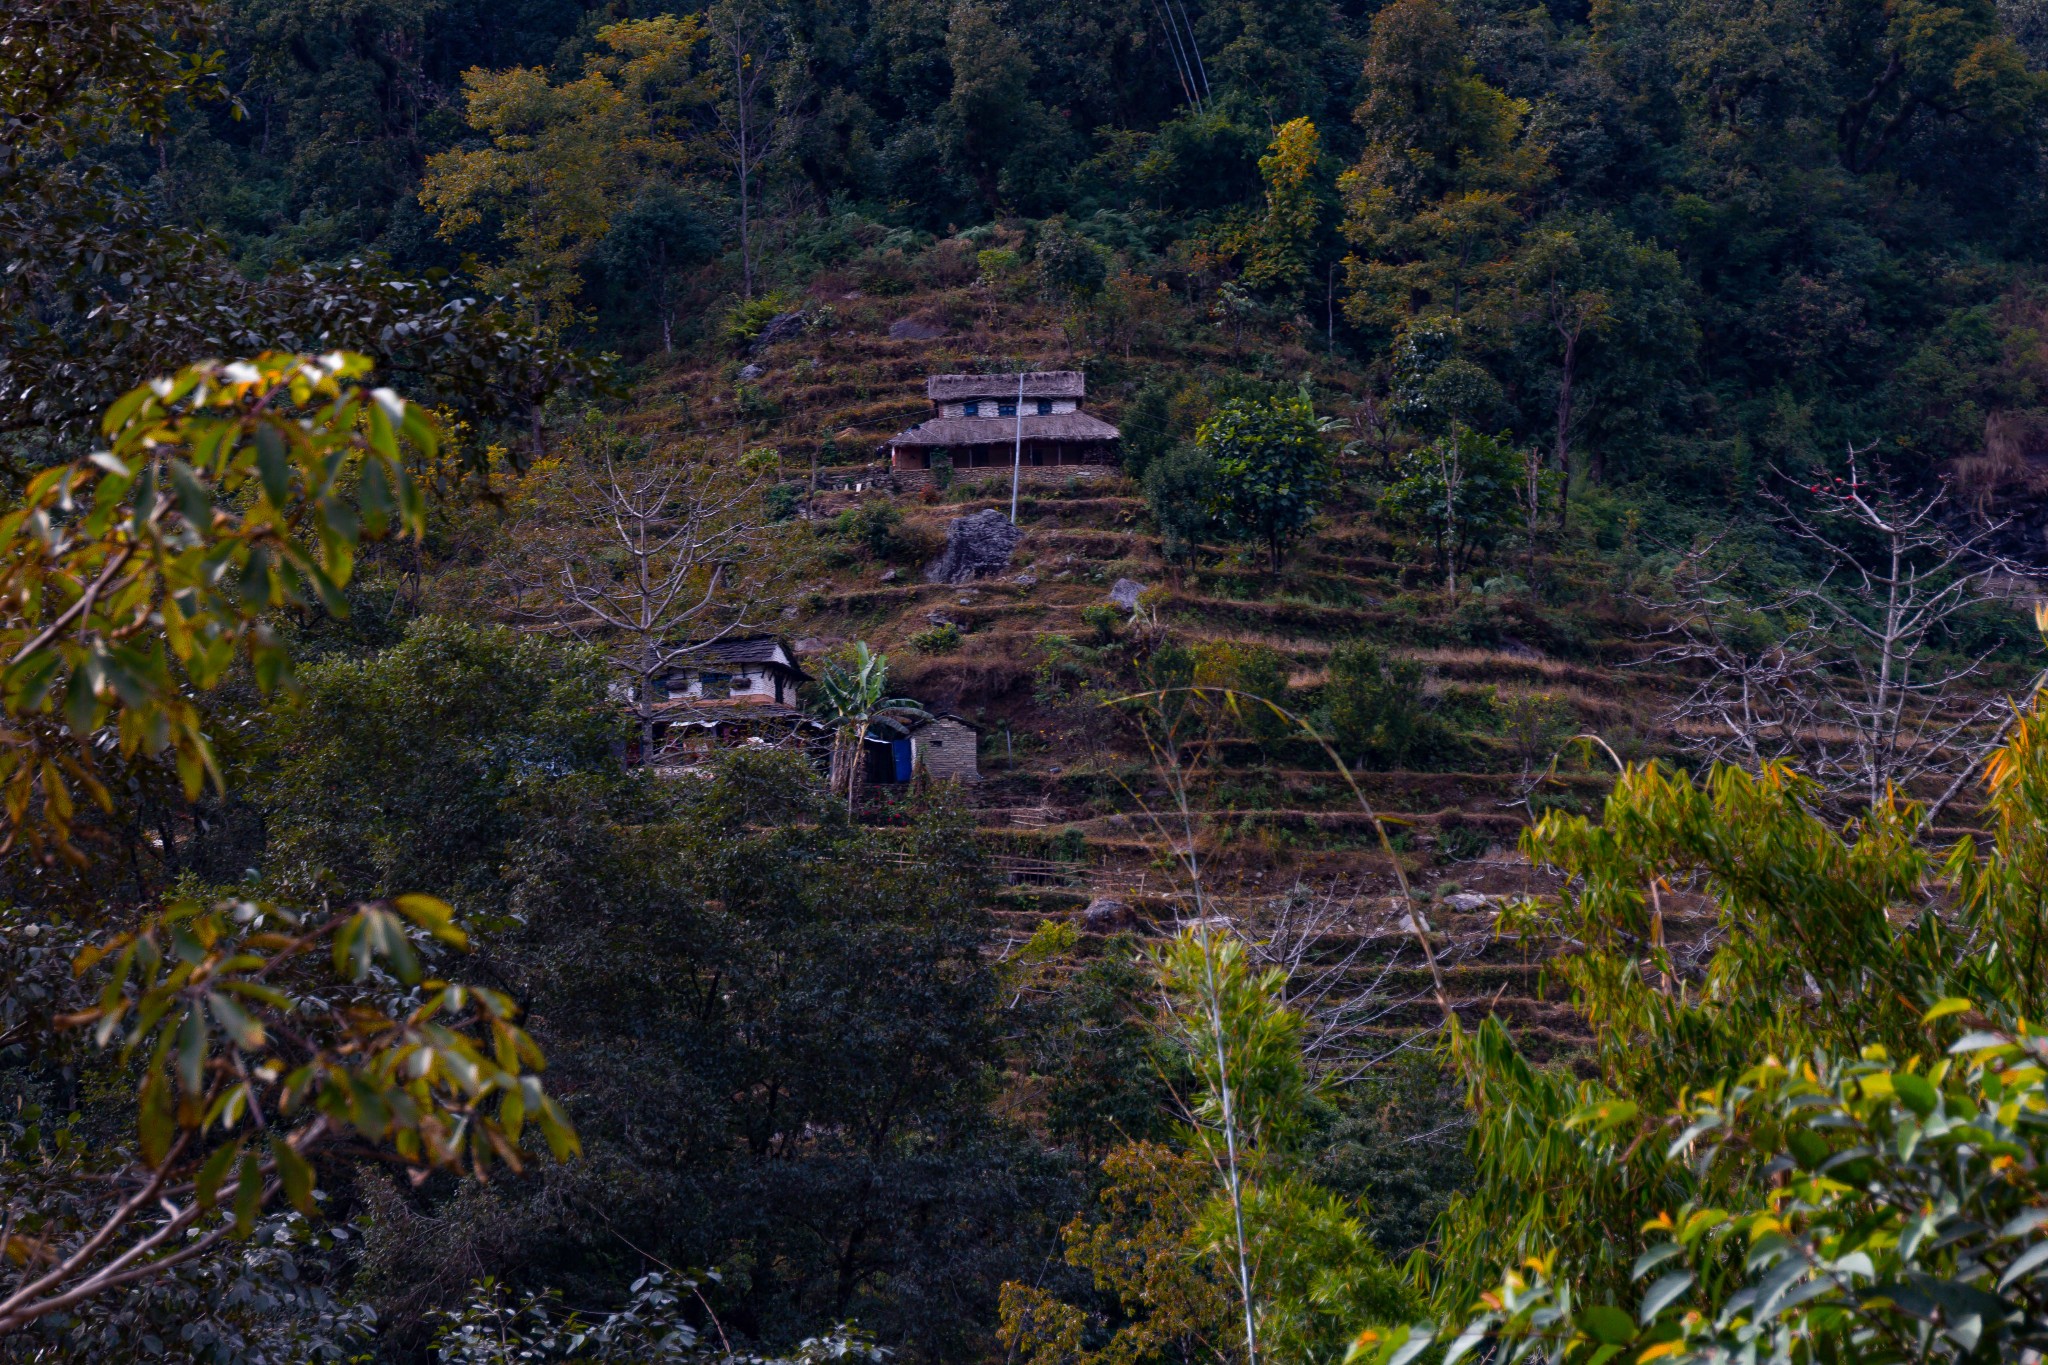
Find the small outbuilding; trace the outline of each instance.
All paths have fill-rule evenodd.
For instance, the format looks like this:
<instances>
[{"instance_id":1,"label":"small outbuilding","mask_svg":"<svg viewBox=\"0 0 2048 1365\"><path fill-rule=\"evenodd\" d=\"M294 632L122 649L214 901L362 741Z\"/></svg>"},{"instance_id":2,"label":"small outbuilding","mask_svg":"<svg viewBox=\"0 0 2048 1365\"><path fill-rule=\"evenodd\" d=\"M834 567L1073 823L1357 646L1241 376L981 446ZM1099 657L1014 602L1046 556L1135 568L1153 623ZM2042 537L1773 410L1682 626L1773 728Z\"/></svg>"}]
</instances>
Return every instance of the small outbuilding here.
<instances>
[{"instance_id":1,"label":"small outbuilding","mask_svg":"<svg viewBox=\"0 0 2048 1365\"><path fill-rule=\"evenodd\" d=\"M863 745L865 781L876 786L910 783L920 770L933 780L954 781L969 784L979 783L978 758L979 729L971 721L950 712L936 714L929 720L901 725L881 721Z\"/></svg>"},{"instance_id":2,"label":"small outbuilding","mask_svg":"<svg viewBox=\"0 0 2048 1365\"><path fill-rule=\"evenodd\" d=\"M952 713L939 713L930 720L917 725L910 733L913 766L926 772L935 780L951 780L969 784L978 783L981 779L978 769L979 729L970 722Z\"/></svg>"}]
</instances>

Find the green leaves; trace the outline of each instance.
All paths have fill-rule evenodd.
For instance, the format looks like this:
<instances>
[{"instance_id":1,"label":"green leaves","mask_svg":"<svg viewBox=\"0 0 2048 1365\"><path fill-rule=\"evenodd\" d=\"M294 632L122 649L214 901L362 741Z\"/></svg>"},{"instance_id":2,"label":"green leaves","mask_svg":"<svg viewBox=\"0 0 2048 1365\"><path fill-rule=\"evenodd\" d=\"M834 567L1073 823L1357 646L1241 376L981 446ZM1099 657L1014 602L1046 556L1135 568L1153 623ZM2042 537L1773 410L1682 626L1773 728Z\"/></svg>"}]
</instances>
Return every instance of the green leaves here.
<instances>
[{"instance_id":1,"label":"green leaves","mask_svg":"<svg viewBox=\"0 0 2048 1365\"><path fill-rule=\"evenodd\" d=\"M1889 1068L1881 1048L1853 1061L1765 1062L1665 1115L1662 1123L1714 1134L1701 1165L1761 1163L1777 1181L1735 1184L1727 1207L1685 1206L1646 1228L1668 1234L1636 1257L1630 1280L1655 1279L1642 1292L1634 1315L1649 1343L1635 1359L1696 1361L1878 1358L1918 1340L1923 1358L1961 1360L1986 1347L2009 1359L2048 1338L2048 1037L2019 1025L1961 1040L1975 1061L1965 1073ZM1617 1307L1572 1307L1573 1288L1545 1258L1528 1263L1534 1277L1508 1274L1473 1319L1430 1330L1434 1341L1462 1340L1478 1327L1512 1344L1506 1359L1574 1349L1575 1341L1611 1348L1637 1344L1634 1326Z\"/></svg>"},{"instance_id":2,"label":"green leaves","mask_svg":"<svg viewBox=\"0 0 2048 1365\"><path fill-rule=\"evenodd\" d=\"M1274 570L1278 569L1286 548L1310 526L1335 479L1335 467L1308 394L1304 393L1260 401L1232 399L1197 431L1197 446L1215 462L1216 513L1236 536L1266 543Z\"/></svg>"},{"instance_id":3,"label":"green leaves","mask_svg":"<svg viewBox=\"0 0 2048 1365\"><path fill-rule=\"evenodd\" d=\"M1488 436L1455 422L1449 433L1397 457L1394 480L1380 495L1377 506L1382 516L1428 545L1446 575L1454 576L1478 550L1492 546L1521 517L1524 468L1521 455L1511 447L1505 436Z\"/></svg>"},{"instance_id":4,"label":"green leaves","mask_svg":"<svg viewBox=\"0 0 2048 1365\"><path fill-rule=\"evenodd\" d=\"M96 1008L68 1018L71 1025L94 1024L96 1041L144 1060L138 1085L137 1139L144 1167L166 1173L188 1160L197 1203L213 1203L239 1150L243 1174L234 1194L238 1219L246 1223L260 1209L262 1182L272 1180L301 1212L311 1212L311 1151L340 1134L391 1147L408 1163L481 1175L494 1162L519 1169L522 1131L535 1124L557 1160L579 1151L573 1128L537 1076L545 1058L517 1021L516 1005L500 992L424 978L425 961L437 944L460 946L465 941L448 905L432 897L406 896L310 922L281 907L249 902L175 902L130 933L80 952L74 970L107 975ZM378 980L423 988L410 1012L395 1015L378 1006ZM335 979L322 983L308 970L324 946ZM259 1161L248 1144L260 1140L270 1155ZM224 1144L201 1157L201 1143Z\"/></svg>"},{"instance_id":5,"label":"green leaves","mask_svg":"<svg viewBox=\"0 0 2048 1365\"><path fill-rule=\"evenodd\" d=\"M433 458L439 439L427 414L384 390L368 396L354 383L369 370L364 358L338 353L321 358L268 354L247 362L200 364L135 389L110 406L100 426L108 446L88 458L40 472L14 508L0 516L0 749L0 798L15 838L66 850L78 796L106 806L110 796L92 774L92 737L111 722L122 754L171 755L188 795L219 773L191 691L217 687L238 654L247 658L265 691L291 685L290 661L264 618L277 607L315 605L340 615L356 545L365 533L419 532L425 511L403 453Z\"/></svg>"}]
</instances>

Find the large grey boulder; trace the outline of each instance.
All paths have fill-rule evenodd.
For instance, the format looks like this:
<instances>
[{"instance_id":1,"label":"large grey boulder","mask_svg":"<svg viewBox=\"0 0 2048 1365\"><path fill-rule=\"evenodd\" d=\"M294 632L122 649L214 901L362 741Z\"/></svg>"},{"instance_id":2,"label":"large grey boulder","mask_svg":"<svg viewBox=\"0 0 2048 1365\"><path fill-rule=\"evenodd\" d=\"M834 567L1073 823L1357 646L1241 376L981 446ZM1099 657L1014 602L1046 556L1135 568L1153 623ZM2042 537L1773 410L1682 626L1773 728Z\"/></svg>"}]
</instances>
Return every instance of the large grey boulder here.
<instances>
[{"instance_id":1,"label":"large grey boulder","mask_svg":"<svg viewBox=\"0 0 2048 1365\"><path fill-rule=\"evenodd\" d=\"M810 322L808 315L802 311L793 311L775 315L763 327L753 340L751 350L757 354L771 346L795 339L803 334Z\"/></svg>"},{"instance_id":2,"label":"large grey boulder","mask_svg":"<svg viewBox=\"0 0 2048 1365\"><path fill-rule=\"evenodd\" d=\"M1109 591L1109 600L1127 611L1135 611L1141 596L1145 589L1143 585L1126 578L1119 578Z\"/></svg>"},{"instance_id":3,"label":"large grey boulder","mask_svg":"<svg viewBox=\"0 0 2048 1365\"><path fill-rule=\"evenodd\" d=\"M1022 534L1001 511L991 508L970 516L954 519L948 524L946 548L924 571L926 581L934 583L963 584L977 577L998 573L1007 567L1009 559Z\"/></svg>"}]
</instances>

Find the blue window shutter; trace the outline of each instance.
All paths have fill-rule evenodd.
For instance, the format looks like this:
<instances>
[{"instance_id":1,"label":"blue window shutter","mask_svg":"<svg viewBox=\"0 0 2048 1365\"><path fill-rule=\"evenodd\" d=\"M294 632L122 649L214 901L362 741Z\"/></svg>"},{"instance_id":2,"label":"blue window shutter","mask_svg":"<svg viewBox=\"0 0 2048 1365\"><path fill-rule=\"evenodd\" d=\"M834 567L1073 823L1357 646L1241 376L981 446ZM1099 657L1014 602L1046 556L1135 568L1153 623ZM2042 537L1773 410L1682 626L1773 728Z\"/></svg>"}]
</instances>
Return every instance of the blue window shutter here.
<instances>
[{"instance_id":1,"label":"blue window shutter","mask_svg":"<svg viewBox=\"0 0 2048 1365\"><path fill-rule=\"evenodd\" d=\"M894 764L895 780L900 783L906 783L911 780L913 768L913 745L909 739L897 739L890 742Z\"/></svg>"}]
</instances>

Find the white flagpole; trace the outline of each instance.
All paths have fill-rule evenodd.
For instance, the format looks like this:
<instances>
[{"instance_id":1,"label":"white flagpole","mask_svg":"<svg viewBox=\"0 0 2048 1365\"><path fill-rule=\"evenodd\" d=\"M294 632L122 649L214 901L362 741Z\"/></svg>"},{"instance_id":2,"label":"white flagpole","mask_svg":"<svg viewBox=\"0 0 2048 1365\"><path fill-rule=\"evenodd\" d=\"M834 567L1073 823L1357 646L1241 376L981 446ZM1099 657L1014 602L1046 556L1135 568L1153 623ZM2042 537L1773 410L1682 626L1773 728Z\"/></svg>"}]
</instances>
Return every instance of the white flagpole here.
<instances>
[{"instance_id":1,"label":"white flagpole","mask_svg":"<svg viewBox=\"0 0 2048 1365\"><path fill-rule=\"evenodd\" d=\"M1016 438L1013 465L1013 484L1010 517L1014 526L1017 520L1018 489L1021 476L1021 457L1022 423L1024 395L1024 373L1019 371L1018 395L1015 407L1016 425Z\"/></svg>"}]
</instances>

